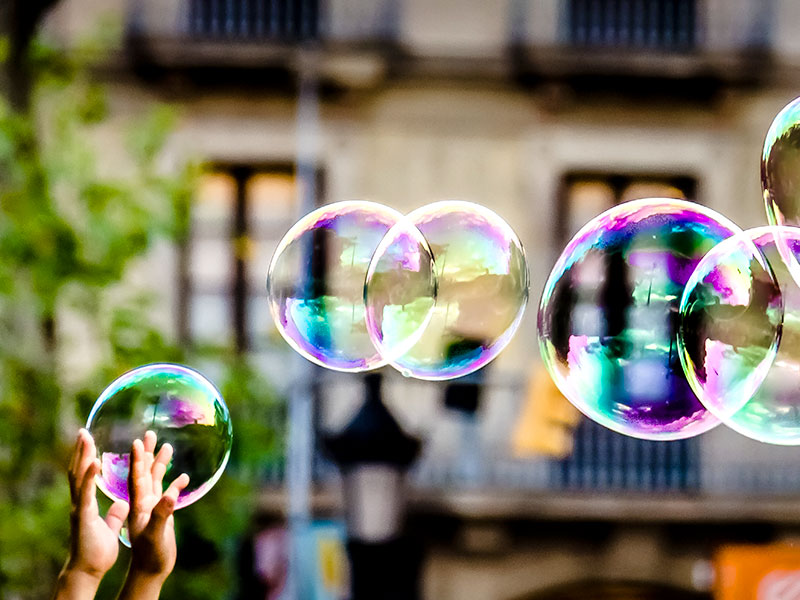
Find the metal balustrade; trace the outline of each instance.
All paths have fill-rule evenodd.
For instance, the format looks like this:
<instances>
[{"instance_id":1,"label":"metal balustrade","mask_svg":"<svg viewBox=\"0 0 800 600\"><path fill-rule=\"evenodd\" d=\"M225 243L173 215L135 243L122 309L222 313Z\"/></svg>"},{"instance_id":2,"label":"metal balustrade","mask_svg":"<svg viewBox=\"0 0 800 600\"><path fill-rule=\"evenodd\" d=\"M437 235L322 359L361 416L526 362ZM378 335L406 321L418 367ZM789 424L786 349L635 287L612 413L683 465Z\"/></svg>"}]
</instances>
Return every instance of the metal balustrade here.
<instances>
[{"instance_id":1,"label":"metal balustrade","mask_svg":"<svg viewBox=\"0 0 800 600\"><path fill-rule=\"evenodd\" d=\"M320 31L320 11L319 0L186 0L187 34L197 38L218 38L248 40L268 39L292 42L317 39Z\"/></svg>"},{"instance_id":2,"label":"metal balustrade","mask_svg":"<svg viewBox=\"0 0 800 600\"><path fill-rule=\"evenodd\" d=\"M495 439L487 431L489 417L481 410L473 417L448 410L439 411L439 424L432 424L433 436L423 439L422 453L409 474L412 485L419 490L443 493L477 490L502 492L515 490L542 493L579 492L621 494L721 494L763 496L788 496L800 494L800 466L791 459L791 448L779 448L755 443L723 427L693 439L665 442L640 440L618 434L585 419L575 431L573 453L564 459L541 457L515 457L508 442L515 419L513 414L519 406L518 401L506 421L494 418L496 433L508 428ZM489 384L484 401L513 405L513 398L522 396L522 385L497 386ZM323 485L337 480L337 469L322 452L317 451L313 470L315 482ZM263 468L263 483L268 487L281 487L285 476L285 465L282 457L274 457ZM441 439L444 428L450 433L445 452L434 447ZM275 411L275 427L285 429L285 411ZM441 427L441 421L450 421L446 428Z\"/></svg>"},{"instance_id":3,"label":"metal balustrade","mask_svg":"<svg viewBox=\"0 0 800 600\"><path fill-rule=\"evenodd\" d=\"M688 51L694 49L698 42L697 0L568 0L564 16L565 41L570 44L581 46L636 49L653 49L667 51Z\"/></svg>"},{"instance_id":4,"label":"metal balustrade","mask_svg":"<svg viewBox=\"0 0 800 600\"><path fill-rule=\"evenodd\" d=\"M257 42L262 41L295 43L319 40L334 41L385 41L393 39L397 34L399 0L182 0L179 30L192 39L200 41Z\"/></svg>"}]
</instances>

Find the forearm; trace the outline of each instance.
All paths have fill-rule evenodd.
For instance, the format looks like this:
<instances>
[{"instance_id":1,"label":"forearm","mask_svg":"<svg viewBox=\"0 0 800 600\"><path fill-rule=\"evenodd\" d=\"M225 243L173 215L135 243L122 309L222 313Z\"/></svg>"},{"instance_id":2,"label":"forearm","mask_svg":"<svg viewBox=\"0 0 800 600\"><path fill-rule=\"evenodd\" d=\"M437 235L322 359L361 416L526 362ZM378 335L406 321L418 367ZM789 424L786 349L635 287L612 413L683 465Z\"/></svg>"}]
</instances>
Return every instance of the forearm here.
<instances>
[{"instance_id":1,"label":"forearm","mask_svg":"<svg viewBox=\"0 0 800 600\"><path fill-rule=\"evenodd\" d=\"M131 569L128 574L123 587L118 597L118 600L157 600L160 594L161 589L165 580L165 576L144 573Z\"/></svg>"},{"instance_id":2,"label":"forearm","mask_svg":"<svg viewBox=\"0 0 800 600\"><path fill-rule=\"evenodd\" d=\"M54 600L93 600L100 584L100 578L94 575L72 568L68 565L65 565L58 577L54 596Z\"/></svg>"}]
</instances>

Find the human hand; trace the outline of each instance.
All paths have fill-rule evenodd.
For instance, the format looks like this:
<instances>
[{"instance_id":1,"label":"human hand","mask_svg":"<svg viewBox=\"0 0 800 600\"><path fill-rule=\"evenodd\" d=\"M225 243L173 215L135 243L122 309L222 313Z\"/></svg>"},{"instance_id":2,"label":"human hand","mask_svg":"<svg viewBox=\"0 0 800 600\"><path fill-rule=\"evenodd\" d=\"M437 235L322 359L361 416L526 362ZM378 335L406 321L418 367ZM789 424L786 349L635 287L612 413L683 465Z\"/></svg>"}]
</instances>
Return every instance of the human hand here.
<instances>
[{"instance_id":1,"label":"human hand","mask_svg":"<svg viewBox=\"0 0 800 600\"><path fill-rule=\"evenodd\" d=\"M179 493L189 484L189 476L183 473L171 483L167 490L162 492L163 479L173 452L171 445L165 443L154 457L157 438L154 432L148 430L143 440L134 440L132 447L128 486L131 504L129 523L129 532L132 548L132 556L130 576L149 579L162 584L174 567L177 555L173 514Z\"/></svg>"},{"instance_id":2,"label":"human hand","mask_svg":"<svg viewBox=\"0 0 800 600\"><path fill-rule=\"evenodd\" d=\"M68 470L68 475L72 508L70 516L71 529L69 557L59 577L56 598L67 597L93 597L101 579L116 561L118 554L118 535L128 513L128 503L120 500L114 502L104 519L100 516L96 495L95 477L100 471L100 463L96 457L95 445L91 435L84 429L80 429ZM86 592L77 593L78 589Z\"/></svg>"}]
</instances>

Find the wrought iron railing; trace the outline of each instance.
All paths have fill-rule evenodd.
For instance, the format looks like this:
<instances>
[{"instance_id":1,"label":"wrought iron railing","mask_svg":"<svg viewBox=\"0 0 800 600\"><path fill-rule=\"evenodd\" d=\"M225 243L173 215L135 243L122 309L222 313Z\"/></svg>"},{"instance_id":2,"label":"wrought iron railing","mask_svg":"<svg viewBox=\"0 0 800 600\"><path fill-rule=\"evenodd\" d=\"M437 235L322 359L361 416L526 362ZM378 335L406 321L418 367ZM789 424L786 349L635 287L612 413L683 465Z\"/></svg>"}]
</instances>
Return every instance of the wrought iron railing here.
<instances>
[{"instance_id":1,"label":"wrought iron railing","mask_svg":"<svg viewBox=\"0 0 800 600\"><path fill-rule=\"evenodd\" d=\"M293 43L319 40L334 41L386 41L394 38L397 32L398 0L183 0L180 29L190 38L198 40L214 40L255 42L264 41Z\"/></svg>"},{"instance_id":2,"label":"wrought iron railing","mask_svg":"<svg viewBox=\"0 0 800 600\"><path fill-rule=\"evenodd\" d=\"M698 22L698 2L694 0L567 0L564 15L565 42L578 46L641 49L651 49L667 51L688 51L695 48L699 41Z\"/></svg>"},{"instance_id":3,"label":"wrought iron railing","mask_svg":"<svg viewBox=\"0 0 800 600\"><path fill-rule=\"evenodd\" d=\"M564 492L674 494L791 495L800 494L800 465L793 460L790 449L773 447L748 440L723 427L696 438L667 442L644 441L620 435L585 419L575 431L573 452L566 458L515 457L509 442L524 395L522 382L508 385L488 384L484 393L484 403L495 402L508 407L507 417L487 416L486 404L473 416L446 409L440 410L438 419L447 421L448 441L442 445L443 435L436 433L424 440L422 453L409 475L415 488L446 493L462 490L525 490L535 492ZM313 469L315 481L322 484L336 480L336 468L319 449ZM285 462L278 456L264 466L264 483L269 487L279 486L284 482ZM419 396L412 386L421 384L409 382L409 399ZM434 423L429 426L433 432L445 429ZM276 419L285 419L285 411L276 412Z\"/></svg>"},{"instance_id":4,"label":"wrought iron railing","mask_svg":"<svg viewBox=\"0 0 800 600\"><path fill-rule=\"evenodd\" d=\"M291 42L318 38L320 30L320 11L319 0L186 0L186 30L190 36L200 38L221 38L247 40L269 39Z\"/></svg>"}]
</instances>

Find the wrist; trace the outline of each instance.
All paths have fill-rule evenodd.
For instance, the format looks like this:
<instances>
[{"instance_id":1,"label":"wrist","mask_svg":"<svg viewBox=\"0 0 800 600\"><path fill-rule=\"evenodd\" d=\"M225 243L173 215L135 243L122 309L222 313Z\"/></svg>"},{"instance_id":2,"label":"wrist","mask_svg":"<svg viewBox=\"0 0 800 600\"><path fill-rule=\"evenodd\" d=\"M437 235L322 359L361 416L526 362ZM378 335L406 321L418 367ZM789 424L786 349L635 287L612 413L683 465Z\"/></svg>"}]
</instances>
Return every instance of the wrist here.
<instances>
[{"instance_id":1,"label":"wrist","mask_svg":"<svg viewBox=\"0 0 800 600\"><path fill-rule=\"evenodd\" d=\"M158 598L163 584L169 573L153 573L136 569L132 565L126 578L119 600L149 600Z\"/></svg>"},{"instance_id":2,"label":"wrist","mask_svg":"<svg viewBox=\"0 0 800 600\"><path fill-rule=\"evenodd\" d=\"M159 585L162 585L169 575L171 571L162 571L150 569L141 565L137 565L136 561L132 560L128 573L128 578L145 583L155 583Z\"/></svg>"},{"instance_id":3,"label":"wrist","mask_svg":"<svg viewBox=\"0 0 800 600\"><path fill-rule=\"evenodd\" d=\"M81 579L90 580L95 580L99 584L106 572L87 565L82 561L71 556L70 555L62 570L63 573L67 573Z\"/></svg>"},{"instance_id":4,"label":"wrist","mask_svg":"<svg viewBox=\"0 0 800 600\"><path fill-rule=\"evenodd\" d=\"M57 589L61 592L68 592L69 597L94 597L98 588L103 574L92 573L81 567L68 562L59 574L57 584Z\"/></svg>"}]
</instances>

